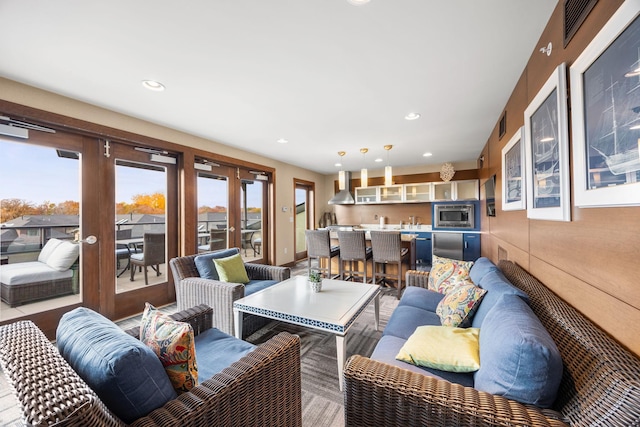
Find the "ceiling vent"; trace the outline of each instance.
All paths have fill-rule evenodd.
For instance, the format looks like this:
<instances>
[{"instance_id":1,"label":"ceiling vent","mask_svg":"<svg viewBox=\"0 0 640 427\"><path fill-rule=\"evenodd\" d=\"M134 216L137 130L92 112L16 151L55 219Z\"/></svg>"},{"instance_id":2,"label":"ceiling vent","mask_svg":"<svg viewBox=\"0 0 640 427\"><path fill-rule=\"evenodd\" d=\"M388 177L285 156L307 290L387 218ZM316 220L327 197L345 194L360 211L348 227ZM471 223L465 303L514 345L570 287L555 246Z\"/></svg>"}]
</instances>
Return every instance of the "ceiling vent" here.
<instances>
[{"instance_id":1,"label":"ceiling vent","mask_svg":"<svg viewBox=\"0 0 640 427\"><path fill-rule=\"evenodd\" d=\"M564 46L566 47L597 2L599 0L564 0Z\"/></svg>"}]
</instances>

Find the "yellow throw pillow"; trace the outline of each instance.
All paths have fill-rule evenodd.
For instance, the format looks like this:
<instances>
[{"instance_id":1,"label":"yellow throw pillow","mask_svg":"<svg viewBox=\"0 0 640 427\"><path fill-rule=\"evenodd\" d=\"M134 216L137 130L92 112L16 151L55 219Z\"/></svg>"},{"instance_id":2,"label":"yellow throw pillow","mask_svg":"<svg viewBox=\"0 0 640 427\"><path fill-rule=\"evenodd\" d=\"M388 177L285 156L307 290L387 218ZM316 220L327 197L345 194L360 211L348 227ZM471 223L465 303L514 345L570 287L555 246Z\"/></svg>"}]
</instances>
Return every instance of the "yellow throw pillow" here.
<instances>
[{"instance_id":1,"label":"yellow throw pillow","mask_svg":"<svg viewBox=\"0 0 640 427\"><path fill-rule=\"evenodd\" d=\"M213 259L220 279L220 281L232 283L240 283L245 284L249 282L249 280L244 263L240 254L236 254L229 257L217 259Z\"/></svg>"},{"instance_id":2,"label":"yellow throw pillow","mask_svg":"<svg viewBox=\"0 0 640 427\"><path fill-rule=\"evenodd\" d=\"M471 321L487 290L475 286L470 281L465 284L458 286L447 294L438 304L436 308L436 313L440 318L442 326L467 327L471 325Z\"/></svg>"},{"instance_id":3,"label":"yellow throw pillow","mask_svg":"<svg viewBox=\"0 0 640 427\"><path fill-rule=\"evenodd\" d=\"M452 262L458 264L460 268L464 269L468 271L470 270L474 263L474 261L466 261L454 259L444 258L446 257L440 257L436 255L432 255L432 266L435 266L439 264L447 263Z\"/></svg>"},{"instance_id":4,"label":"yellow throw pillow","mask_svg":"<svg viewBox=\"0 0 640 427\"><path fill-rule=\"evenodd\" d=\"M465 373L477 371L480 367L479 348L479 328L458 328L446 326L419 326L408 339L397 355L396 359L419 366L427 367L444 371Z\"/></svg>"},{"instance_id":5,"label":"yellow throw pillow","mask_svg":"<svg viewBox=\"0 0 640 427\"><path fill-rule=\"evenodd\" d=\"M197 385L198 373L196 359L194 333L192 326L188 323L176 321L169 316L159 311L151 304L146 303L141 322L140 339L143 343L153 350L160 360L174 388L178 394L186 392Z\"/></svg>"}]
</instances>

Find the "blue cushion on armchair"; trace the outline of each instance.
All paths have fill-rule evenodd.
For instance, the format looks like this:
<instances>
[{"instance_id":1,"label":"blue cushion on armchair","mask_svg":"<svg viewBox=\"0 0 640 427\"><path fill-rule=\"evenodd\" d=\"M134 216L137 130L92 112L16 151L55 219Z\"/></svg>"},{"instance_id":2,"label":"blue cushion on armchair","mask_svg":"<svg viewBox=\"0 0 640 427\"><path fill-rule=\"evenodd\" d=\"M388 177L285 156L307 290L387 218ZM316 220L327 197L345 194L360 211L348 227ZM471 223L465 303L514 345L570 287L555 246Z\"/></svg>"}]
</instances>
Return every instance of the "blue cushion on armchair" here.
<instances>
[{"instance_id":1,"label":"blue cushion on armchair","mask_svg":"<svg viewBox=\"0 0 640 427\"><path fill-rule=\"evenodd\" d=\"M474 375L476 389L523 403L530 404L545 408L551 407L556 397L563 371L562 359L556 345L548 332L524 300L515 294L503 294L487 315L480 330L480 368Z\"/></svg>"},{"instance_id":2,"label":"blue cushion on armchair","mask_svg":"<svg viewBox=\"0 0 640 427\"><path fill-rule=\"evenodd\" d=\"M200 277L213 280L220 280L213 260L216 259L226 258L240 253L239 248L231 248L204 254L195 257L194 261Z\"/></svg>"},{"instance_id":3,"label":"blue cushion on armchair","mask_svg":"<svg viewBox=\"0 0 640 427\"><path fill-rule=\"evenodd\" d=\"M159 359L150 348L137 339L127 334L115 324L101 315L87 308L81 307L64 314L61 319L56 334L57 346L61 354L72 367L112 412L125 422L130 423L178 397Z\"/></svg>"}]
</instances>

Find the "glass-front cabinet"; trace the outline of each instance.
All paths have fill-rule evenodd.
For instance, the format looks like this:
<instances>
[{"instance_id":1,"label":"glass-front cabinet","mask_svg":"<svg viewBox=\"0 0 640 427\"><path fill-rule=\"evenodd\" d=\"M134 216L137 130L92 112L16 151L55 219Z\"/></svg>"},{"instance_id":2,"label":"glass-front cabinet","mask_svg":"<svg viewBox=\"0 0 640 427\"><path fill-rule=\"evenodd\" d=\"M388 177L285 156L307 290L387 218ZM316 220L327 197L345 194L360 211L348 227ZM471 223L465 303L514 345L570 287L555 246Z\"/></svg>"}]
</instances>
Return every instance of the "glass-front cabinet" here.
<instances>
[{"instance_id":1,"label":"glass-front cabinet","mask_svg":"<svg viewBox=\"0 0 640 427\"><path fill-rule=\"evenodd\" d=\"M393 185L391 186L386 186L380 187L379 192L379 203L399 203L403 201L403 185Z\"/></svg>"},{"instance_id":2,"label":"glass-front cabinet","mask_svg":"<svg viewBox=\"0 0 640 427\"><path fill-rule=\"evenodd\" d=\"M404 184L404 201L408 203L413 202L430 202L432 199L432 195L433 183L418 183L416 184Z\"/></svg>"},{"instance_id":3,"label":"glass-front cabinet","mask_svg":"<svg viewBox=\"0 0 640 427\"><path fill-rule=\"evenodd\" d=\"M479 180L466 180L464 181L455 181L456 189L455 200L479 200Z\"/></svg>"},{"instance_id":4,"label":"glass-front cabinet","mask_svg":"<svg viewBox=\"0 0 640 427\"><path fill-rule=\"evenodd\" d=\"M454 181L450 181L448 182L437 182L433 183L433 201L439 201L454 200Z\"/></svg>"},{"instance_id":5,"label":"glass-front cabinet","mask_svg":"<svg viewBox=\"0 0 640 427\"><path fill-rule=\"evenodd\" d=\"M359 187L355 189L355 195L356 203L359 204L374 203L378 203L378 191L379 187L374 186L370 187Z\"/></svg>"}]
</instances>

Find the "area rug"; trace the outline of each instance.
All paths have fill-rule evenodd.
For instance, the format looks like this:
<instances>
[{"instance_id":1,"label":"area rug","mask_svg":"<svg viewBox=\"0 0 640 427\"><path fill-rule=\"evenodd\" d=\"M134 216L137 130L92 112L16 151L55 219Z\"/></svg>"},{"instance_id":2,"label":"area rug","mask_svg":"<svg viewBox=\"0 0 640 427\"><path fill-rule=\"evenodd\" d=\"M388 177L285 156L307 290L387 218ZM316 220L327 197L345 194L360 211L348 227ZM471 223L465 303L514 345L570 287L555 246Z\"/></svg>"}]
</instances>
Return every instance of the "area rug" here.
<instances>
[{"instance_id":1,"label":"area rug","mask_svg":"<svg viewBox=\"0 0 640 427\"><path fill-rule=\"evenodd\" d=\"M250 336L246 340L255 344L261 343L283 331L298 335L301 340L302 405L303 419L303 426L316 427L339 427L344 426L344 394L339 390L336 351L336 340L334 334L311 329L278 321L273 321ZM392 294L383 294L380 300L379 330L375 331L373 304L368 306L349 331L347 337L347 358L355 354L369 356L375 347L390 316L398 303L394 289Z\"/></svg>"}]
</instances>

